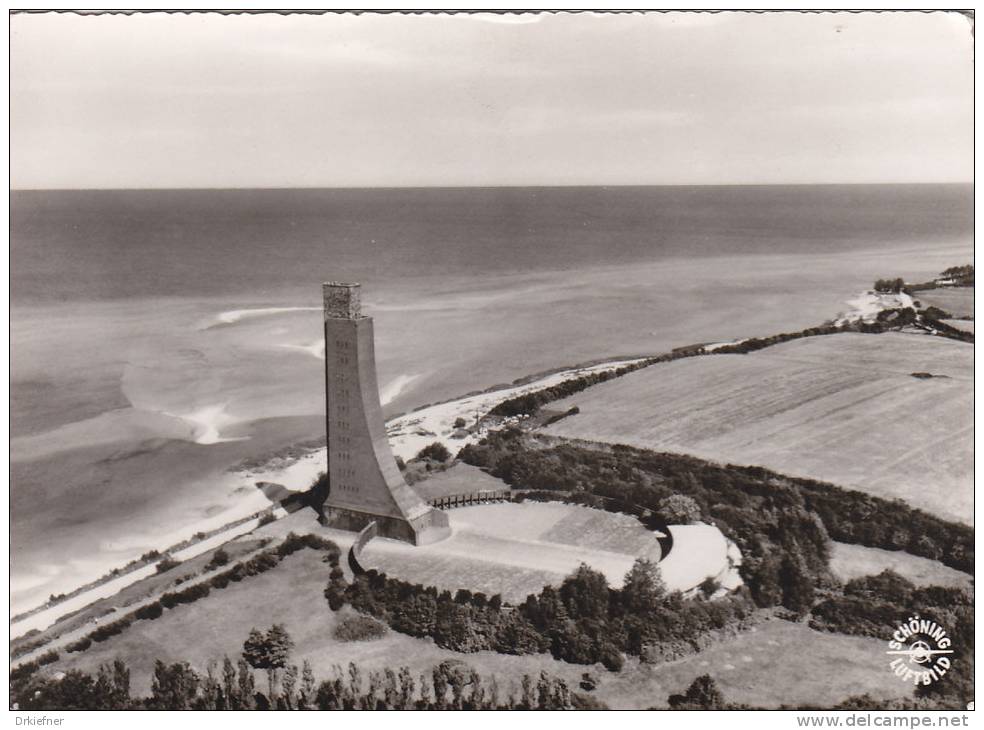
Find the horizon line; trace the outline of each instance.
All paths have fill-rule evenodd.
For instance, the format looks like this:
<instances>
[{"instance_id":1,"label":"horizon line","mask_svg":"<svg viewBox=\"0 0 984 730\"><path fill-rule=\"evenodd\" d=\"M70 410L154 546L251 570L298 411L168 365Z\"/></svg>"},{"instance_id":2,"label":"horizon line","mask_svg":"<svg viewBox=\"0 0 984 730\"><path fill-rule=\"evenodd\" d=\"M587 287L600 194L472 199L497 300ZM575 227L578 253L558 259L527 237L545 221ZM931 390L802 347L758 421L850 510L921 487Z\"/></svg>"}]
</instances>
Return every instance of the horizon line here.
<instances>
[{"instance_id":1,"label":"horizon line","mask_svg":"<svg viewBox=\"0 0 984 730\"><path fill-rule=\"evenodd\" d=\"M448 190L532 189L620 188L693 188L736 187L808 187L883 186L975 185L975 180L966 181L818 182L733 183L649 183L607 184L543 184L453 185L367 185L257 186L226 187L214 186L166 187L10 187L7 192L129 192L182 191L238 191L337 190Z\"/></svg>"}]
</instances>

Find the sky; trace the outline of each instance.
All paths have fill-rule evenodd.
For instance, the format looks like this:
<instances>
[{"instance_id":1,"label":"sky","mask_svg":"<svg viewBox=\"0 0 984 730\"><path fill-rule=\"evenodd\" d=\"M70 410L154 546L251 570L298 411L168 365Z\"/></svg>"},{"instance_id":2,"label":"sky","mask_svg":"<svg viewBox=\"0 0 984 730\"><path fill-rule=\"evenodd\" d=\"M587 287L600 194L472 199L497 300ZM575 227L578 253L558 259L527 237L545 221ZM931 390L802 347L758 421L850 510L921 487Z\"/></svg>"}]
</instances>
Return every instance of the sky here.
<instances>
[{"instance_id":1,"label":"sky","mask_svg":"<svg viewBox=\"0 0 984 730\"><path fill-rule=\"evenodd\" d=\"M14 189L320 187L968 182L973 176L973 53L970 23L958 13L661 13L492 16L147 14L134 16L16 15L11 18L11 184Z\"/></svg>"}]
</instances>

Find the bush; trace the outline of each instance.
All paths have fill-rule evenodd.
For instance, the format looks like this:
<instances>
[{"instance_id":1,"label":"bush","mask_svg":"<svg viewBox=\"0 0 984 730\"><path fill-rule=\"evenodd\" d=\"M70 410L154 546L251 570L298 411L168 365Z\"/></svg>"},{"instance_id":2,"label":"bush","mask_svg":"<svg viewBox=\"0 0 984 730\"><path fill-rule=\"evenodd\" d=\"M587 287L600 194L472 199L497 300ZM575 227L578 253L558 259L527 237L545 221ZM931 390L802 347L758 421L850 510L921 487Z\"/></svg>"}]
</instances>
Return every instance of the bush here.
<instances>
[{"instance_id":1,"label":"bush","mask_svg":"<svg viewBox=\"0 0 984 730\"><path fill-rule=\"evenodd\" d=\"M162 574L180 565L180 562L176 560L169 555L165 554L156 566L156 570L157 574Z\"/></svg>"},{"instance_id":2,"label":"bush","mask_svg":"<svg viewBox=\"0 0 984 730\"><path fill-rule=\"evenodd\" d=\"M277 517L271 512L267 512L261 516L259 520L258 527L262 527L266 525L270 524L276 521Z\"/></svg>"},{"instance_id":3,"label":"bush","mask_svg":"<svg viewBox=\"0 0 984 730\"><path fill-rule=\"evenodd\" d=\"M92 644L92 640L87 636L66 645L66 651L70 652L81 652L87 650Z\"/></svg>"},{"instance_id":4,"label":"bush","mask_svg":"<svg viewBox=\"0 0 984 730\"><path fill-rule=\"evenodd\" d=\"M276 549L277 556L281 558L305 548L326 552L329 556L334 555L340 555L340 550L336 544L331 541L313 534L298 535L292 532L287 535L283 541Z\"/></svg>"},{"instance_id":5,"label":"bush","mask_svg":"<svg viewBox=\"0 0 984 730\"><path fill-rule=\"evenodd\" d=\"M159 600L163 606L170 609L182 603L192 603L210 594L210 587L205 583L200 583L177 592L168 592L163 594Z\"/></svg>"},{"instance_id":6,"label":"bush","mask_svg":"<svg viewBox=\"0 0 984 730\"><path fill-rule=\"evenodd\" d=\"M465 419L461 417L457 417L453 424L453 428L458 429L462 429L466 427L467 423Z\"/></svg>"},{"instance_id":7,"label":"bush","mask_svg":"<svg viewBox=\"0 0 984 730\"><path fill-rule=\"evenodd\" d=\"M154 600L154 602L139 608L133 614L137 620L153 620L159 618L163 612L163 607L160 602Z\"/></svg>"},{"instance_id":8,"label":"bush","mask_svg":"<svg viewBox=\"0 0 984 730\"><path fill-rule=\"evenodd\" d=\"M229 555L225 550L220 548L213 555L206 568L213 569L227 565L230 559Z\"/></svg>"},{"instance_id":9,"label":"bush","mask_svg":"<svg viewBox=\"0 0 984 730\"><path fill-rule=\"evenodd\" d=\"M379 639L387 633L387 626L371 616L359 615L352 615L342 619L335 629L334 636L338 641L348 642L355 641L369 641Z\"/></svg>"},{"instance_id":10,"label":"bush","mask_svg":"<svg viewBox=\"0 0 984 730\"><path fill-rule=\"evenodd\" d=\"M450 459L451 455L447 448L440 442L435 442L420 450L415 458L420 459L428 459L444 463Z\"/></svg>"},{"instance_id":11,"label":"bush","mask_svg":"<svg viewBox=\"0 0 984 730\"><path fill-rule=\"evenodd\" d=\"M59 654L53 650L43 654L33 661L26 662L11 670L9 675L11 682L28 678L38 670L41 666L55 662L60 658Z\"/></svg>"},{"instance_id":12,"label":"bush","mask_svg":"<svg viewBox=\"0 0 984 730\"><path fill-rule=\"evenodd\" d=\"M660 503L659 513L668 524L688 525L701 520L701 510L699 504L691 497L681 494L672 494Z\"/></svg>"},{"instance_id":13,"label":"bush","mask_svg":"<svg viewBox=\"0 0 984 730\"><path fill-rule=\"evenodd\" d=\"M243 567L244 577L256 575L260 574L275 567L279 562L277 555L271 552L263 552L246 562L241 564Z\"/></svg>"},{"instance_id":14,"label":"bush","mask_svg":"<svg viewBox=\"0 0 984 730\"><path fill-rule=\"evenodd\" d=\"M131 625L133 619L128 615L116 621L102 626L90 633L89 638L96 642L101 642L121 633Z\"/></svg>"},{"instance_id":15,"label":"bush","mask_svg":"<svg viewBox=\"0 0 984 730\"><path fill-rule=\"evenodd\" d=\"M620 672L624 665L624 658L621 652L614 646L610 644L606 644L601 647L599 660L605 668L612 672Z\"/></svg>"}]
</instances>

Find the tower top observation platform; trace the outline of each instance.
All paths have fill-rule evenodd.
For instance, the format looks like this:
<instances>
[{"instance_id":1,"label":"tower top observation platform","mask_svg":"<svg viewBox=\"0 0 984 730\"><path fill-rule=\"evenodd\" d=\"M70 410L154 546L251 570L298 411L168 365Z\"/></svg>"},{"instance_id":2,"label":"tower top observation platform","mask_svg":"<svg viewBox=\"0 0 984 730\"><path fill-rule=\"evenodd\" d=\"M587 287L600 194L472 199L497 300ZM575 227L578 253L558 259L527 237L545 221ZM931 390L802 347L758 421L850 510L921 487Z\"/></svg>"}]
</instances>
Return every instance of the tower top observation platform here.
<instances>
[{"instance_id":1,"label":"tower top observation platform","mask_svg":"<svg viewBox=\"0 0 984 730\"><path fill-rule=\"evenodd\" d=\"M325 282L323 286L324 314L326 319L359 319L363 316L361 312L361 284L357 283L333 282Z\"/></svg>"}]
</instances>

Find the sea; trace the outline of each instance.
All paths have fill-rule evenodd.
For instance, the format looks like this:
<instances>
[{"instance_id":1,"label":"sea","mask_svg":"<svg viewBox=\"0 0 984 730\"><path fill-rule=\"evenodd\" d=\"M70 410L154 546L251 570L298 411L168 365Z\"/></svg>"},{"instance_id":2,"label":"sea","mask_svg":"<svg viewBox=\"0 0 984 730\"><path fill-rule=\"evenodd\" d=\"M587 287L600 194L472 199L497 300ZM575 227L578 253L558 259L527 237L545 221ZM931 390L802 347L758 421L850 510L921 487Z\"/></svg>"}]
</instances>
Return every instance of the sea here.
<instances>
[{"instance_id":1,"label":"sea","mask_svg":"<svg viewBox=\"0 0 984 730\"><path fill-rule=\"evenodd\" d=\"M216 524L235 512L243 490L228 487L230 470L324 435L320 287L323 280L361 282L365 313L374 317L381 396L387 416L543 371L605 358L667 352L676 347L798 330L834 318L877 278L901 276L916 281L972 259L973 192L970 185L603 187L549 188L65 191L17 191L11 194L10 280L11 392L11 597L14 614L43 603L49 595L71 590L152 549L161 549L205 520Z\"/></svg>"}]
</instances>

